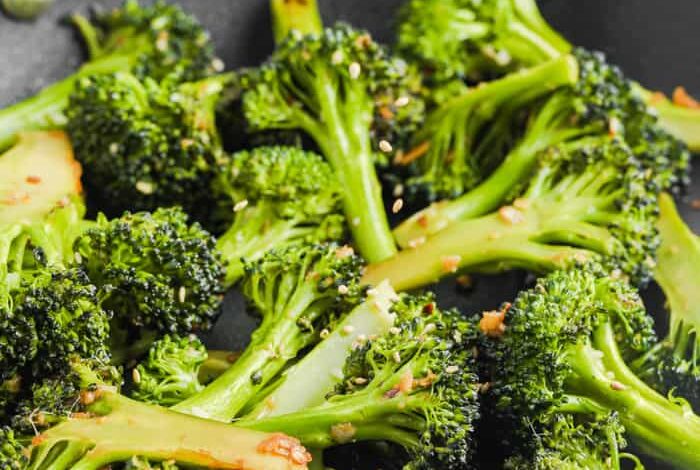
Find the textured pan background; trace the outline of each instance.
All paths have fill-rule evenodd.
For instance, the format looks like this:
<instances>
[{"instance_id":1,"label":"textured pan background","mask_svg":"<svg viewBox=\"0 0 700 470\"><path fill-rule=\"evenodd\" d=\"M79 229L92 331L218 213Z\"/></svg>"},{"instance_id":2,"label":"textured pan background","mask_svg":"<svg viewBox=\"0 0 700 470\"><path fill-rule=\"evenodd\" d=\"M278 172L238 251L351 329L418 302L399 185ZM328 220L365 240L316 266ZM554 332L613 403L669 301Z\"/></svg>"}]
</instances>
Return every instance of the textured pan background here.
<instances>
[{"instance_id":1,"label":"textured pan background","mask_svg":"<svg viewBox=\"0 0 700 470\"><path fill-rule=\"evenodd\" d=\"M670 92L676 84L684 84L690 92L700 96L700 55L697 48L700 37L700 0L543 0L541 6L548 19L574 43L605 52L629 74L647 87ZM7 105L36 91L42 86L66 75L81 62L83 55L81 46L71 28L61 21L71 11L88 11L93 4L107 8L119 4L120 0L57 0L52 10L34 23L13 22L0 14L0 106ZM180 4L199 18L211 32L219 54L229 68L257 64L272 50L267 0L180 0ZM389 42L393 37L393 16L402 0L319 0L326 23L341 19L369 29L379 41ZM446 306L458 306L468 313L497 307L502 301L510 300L526 280L526 275L516 273L497 277L478 278L472 292L459 292L450 280L437 287L441 303ZM241 348L255 323L245 315L243 301L233 292L226 300L224 313L217 327L207 340L212 348ZM700 197L700 170L693 172L697 180L683 198L682 211L695 230L700 232L700 211L694 211L688 202ZM348 454L340 453L335 463L347 468L393 468L395 464L366 461L350 463ZM650 310L660 313L663 306L657 287L652 286L645 295Z\"/></svg>"}]
</instances>

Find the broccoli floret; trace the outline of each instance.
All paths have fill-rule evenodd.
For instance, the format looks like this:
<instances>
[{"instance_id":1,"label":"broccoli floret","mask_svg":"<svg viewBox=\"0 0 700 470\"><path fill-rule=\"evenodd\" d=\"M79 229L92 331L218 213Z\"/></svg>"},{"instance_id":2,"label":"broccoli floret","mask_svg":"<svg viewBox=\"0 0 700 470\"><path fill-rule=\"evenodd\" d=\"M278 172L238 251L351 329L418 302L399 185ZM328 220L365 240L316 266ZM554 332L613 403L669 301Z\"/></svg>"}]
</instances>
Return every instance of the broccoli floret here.
<instances>
[{"instance_id":1,"label":"broccoli floret","mask_svg":"<svg viewBox=\"0 0 700 470\"><path fill-rule=\"evenodd\" d=\"M88 189L99 197L105 210L111 215L127 210L154 210L158 207L180 205L195 219L215 229L219 218L223 216L214 203L218 198L212 194L212 183L228 159L222 149L215 121L216 104L225 85L230 79L230 75L218 75L196 82L180 84L169 81L158 83L149 78L141 81L129 72L88 76L78 79L67 110L67 128L78 159L84 166Z\"/></svg>"},{"instance_id":2,"label":"broccoli floret","mask_svg":"<svg viewBox=\"0 0 700 470\"><path fill-rule=\"evenodd\" d=\"M457 197L481 181L486 170L481 162L486 158L480 154L480 150L493 152L496 145L492 142L485 146L480 143L480 134L496 119L501 109L506 108L510 119L539 98L560 87L574 84L578 78L578 64L572 56L565 56L544 64L465 91L446 102L429 114L425 124L413 137L413 148L396 160L401 166L414 162L416 176L408 179L409 188L414 192L426 193L429 199ZM499 139L503 139L513 133L498 127ZM489 137L496 134L492 131L488 131Z\"/></svg>"},{"instance_id":3,"label":"broccoli floret","mask_svg":"<svg viewBox=\"0 0 700 470\"><path fill-rule=\"evenodd\" d=\"M586 259L601 258L606 265L632 278L635 283L643 284L649 279L658 242L656 227L656 188L653 178L635 158L622 140L596 137L558 146L541 155L538 166L510 204L482 217L456 222L426 240L386 261L369 266L362 281L371 285L388 279L397 290L412 289L432 282L461 270L476 272L499 272L507 269L522 268L537 272L548 272Z\"/></svg>"},{"instance_id":4,"label":"broccoli floret","mask_svg":"<svg viewBox=\"0 0 700 470\"><path fill-rule=\"evenodd\" d=\"M91 59L72 75L46 88L34 96L0 111L0 149L9 146L18 132L25 130L52 129L62 127L66 122L64 111L75 82L81 77L98 73L110 73L120 71L131 71L141 78L149 77L159 81L167 77L172 80L183 81L199 80L221 66L220 60L215 59L208 34L195 19L176 6L160 1L151 6L141 7L136 0L126 0L122 7L95 18L94 23L76 14L74 21L83 35Z\"/></svg>"},{"instance_id":5,"label":"broccoli floret","mask_svg":"<svg viewBox=\"0 0 700 470\"><path fill-rule=\"evenodd\" d=\"M228 370L199 393L173 407L177 411L228 422L304 348L319 341L322 330L334 319L337 312L357 303L362 294L358 284L362 263L359 257L355 256L351 248L329 245L294 246L269 252L258 262L250 265L243 288L244 293L261 318L261 324L253 334L250 343L243 353Z\"/></svg>"},{"instance_id":6,"label":"broccoli floret","mask_svg":"<svg viewBox=\"0 0 700 470\"><path fill-rule=\"evenodd\" d=\"M572 46L547 23L540 12L535 0L410 0L402 10L399 28L398 49L405 56L417 62L425 71L430 85L438 89L456 78L479 81L524 67L534 66L571 52ZM700 149L697 130L700 122L700 111L671 102L662 95L644 90L641 86L634 84L635 91L659 116L661 126L676 137L685 141L694 152Z\"/></svg>"},{"instance_id":7,"label":"broccoli floret","mask_svg":"<svg viewBox=\"0 0 700 470\"><path fill-rule=\"evenodd\" d=\"M637 292L623 279L612 276L598 265L589 264L555 272L538 281L535 287L519 294L514 303L495 315L491 312L484 315L479 326L487 338L484 355L492 359L489 379L497 413L514 426L501 427L501 440L510 444L500 448L528 456L547 442L532 443L537 435L553 433L563 420L572 423L595 423L585 425L592 431L600 430L599 421L615 414L626 431L626 437L641 451L679 468L696 468L699 461L695 441L700 439L700 418L673 398L660 395L643 382L627 365L628 361L653 345L656 340L652 320L647 314ZM589 443L577 450L592 457L607 456L612 460L619 455L614 447L620 445L619 439L607 439L599 435L583 441ZM580 456L571 455L560 443L554 450L561 460L580 461ZM609 466L618 469L619 463L612 461Z\"/></svg>"},{"instance_id":8,"label":"broccoli floret","mask_svg":"<svg viewBox=\"0 0 700 470\"><path fill-rule=\"evenodd\" d=\"M113 464L126 463L135 455L147 460L198 467L288 469L302 470L310 460L310 456L297 440L279 433L271 434L237 428L224 424L188 416L155 406L138 402L121 395L85 364L76 363L72 373L79 387L72 397L72 414L61 419L59 423L35 436L28 447L22 451L30 456L28 468L42 468L83 470L103 468Z\"/></svg>"},{"instance_id":9,"label":"broccoli floret","mask_svg":"<svg viewBox=\"0 0 700 470\"><path fill-rule=\"evenodd\" d=\"M191 336L178 338L167 335L151 345L148 355L133 371L133 390L130 395L139 401L168 406L176 404L200 391L203 387L198 378L200 366L207 360L207 350L198 338Z\"/></svg>"},{"instance_id":10,"label":"broccoli floret","mask_svg":"<svg viewBox=\"0 0 700 470\"><path fill-rule=\"evenodd\" d=\"M213 237L196 223L188 224L187 215L177 208L162 208L152 212L126 213L120 218L109 220L101 215L97 217L96 225L83 233L75 242L75 255L93 283L108 291L101 305L115 313L114 320L118 328L124 330L145 328L165 333L187 334L193 331L206 331L218 314L222 293L223 268Z\"/></svg>"},{"instance_id":11,"label":"broccoli floret","mask_svg":"<svg viewBox=\"0 0 700 470\"><path fill-rule=\"evenodd\" d=\"M345 230L340 191L337 181L329 165L317 154L290 147L262 147L247 151L242 151L233 155L230 163L221 177L222 192L230 197L234 213L234 222L218 241L218 246L227 262L226 283L230 286L244 274L244 264L256 261L268 250L295 244L342 240Z\"/></svg>"},{"instance_id":12,"label":"broccoli floret","mask_svg":"<svg viewBox=\"0 0 700 470\"><path fill-rule=\"evenodd\" d=\"M21 470L26 468L27 463L27 459L22 451L24 447L22 443L18 439L13 430L6 426L0 427L0 468L7 470Z\"/></svg>"},{"instance_id":13,"label":"broccoli floret","mask_svg":"<svg viewBox=\"0 0 700 470\"><path fill-rule=\"evenodd\" d=\"M403 8L400 15L398 46L400 52L422 65L433 82L439 83L456 77L461 79L478 80L519 67L537 65L570 52L572 47L556 32L543 19L534 0L410 0Z\"/></svg>"},{"instance_id":14,"label":"broccoli floret","mask_svg":"<svg viewBox=\"0 0 700 470\"><path fill-rule=\"evenodd\" d=\"M554 92L531 116L524 134L485 180L455 200L438 202L412 216L393 231L400 246L406 247L420 239L435 234L455 221L477 217L497 208L507 197L527 180L540 152L557 145L595 136L623 138L633 151L637 158L653 176L658 188L667 188L682 184L687 180L689 154L682 144L659 128L655 118L634 91L632 85L621 73L619 69L606 63L604 56L577 49L575 55L579 64L580 76L576 85ZM496 126L495 131L502 131Z\"/></svg>"},{"instance_id":15,"label":"broccoli floret","mask_svg":"<svg viewBox=\"0 0 700 470\"><path fill-rule=\"evenodd\" d=\"M697 340L697 334L699 323L697 305L694 300L697 293L696 284L699 278L697 270L700 265L700 240L682 220L670 195L662 194L659 201L660 217L657 225L659 229L661 241L654 277L661 287L665 295L669 309L669 329L663 340L632 363L635 371L662 393L670 393L688 400L696 411L700 411L700 345Z\"/></svg>"},{"instance_id":16,"label":"broccoli floret","mask_svg":"<svg viewBox=\"0 0 700 470\"><path fill-rule=\"evenodd\" d=\"M310 447L322 448L345 443L372 440L383 440L393 442L405 448L411 459L403 468L412 469L445 468L449 469L466 468L471 462L473 447L471 435L474 421L478 415L476 400L477 385L472 363L474 328L455 311L441 312L430 297L404 297L392 308L398 317L396 325L390 332L373 339L366 338L349 356L344 368L344 378L325 403L293 413L261 419L243 419L235 425L259 430L274 429L294 435Z\"/></svg>"},{"instance_id":17,"label":"broccoli floret","mask_svg":"<svg viewBox=\"0 0 700 470\"><path fill-rule=\"evenodd\" d=\"M279 46L269 61L260 68L248 74L243 85L243 111L252 130L298 129L310 136L332 167L338 179L347 220L360 253L371 262L390 257L396 250L389 228L375 167L378 153L389 154L399 147L399 143L390 141L379 135L387 132L381 127L388 124L395 134L401 134L401 117L407 118L412 126L421 113L404 112L400 109L421 103L410 89L413 82L405 63L391 56L371 39L369 33L340 24L321 33L304 36L293 33ZM378 96L380 100L394 99L388 106L377 105Z\"/></svg>"}]
</instances>

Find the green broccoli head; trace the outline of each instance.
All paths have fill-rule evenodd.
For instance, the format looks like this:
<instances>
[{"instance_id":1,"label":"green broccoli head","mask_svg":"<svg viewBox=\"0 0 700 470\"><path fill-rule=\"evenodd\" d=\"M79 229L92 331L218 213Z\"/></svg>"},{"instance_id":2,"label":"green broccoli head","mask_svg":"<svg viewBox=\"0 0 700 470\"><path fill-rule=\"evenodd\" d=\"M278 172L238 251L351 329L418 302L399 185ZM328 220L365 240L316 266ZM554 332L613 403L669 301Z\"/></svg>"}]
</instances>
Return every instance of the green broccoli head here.
<instances>
[{"instance_id":1,"label":"green broccoli head","mask_svg":"<svg viewBox=\"0 0 700 470\"><path fill-rule=\"evenodd\" d=\"M24 447L10 427L4 426L0 428L0 468L8 470L21 470L25 468L28 462L26 457L23 452Z\"/></svg>"},{"instance_id":2,"label":"green broccoli head","mask_svg":"<svg viewBox=\"0 0 700 470\"><path fill-rule=\"evenodd\" d=\"M559 454L558 460L572 462L603 457L616 469L619 465L621 438L618 425L605 423L613 417L624 427L626 437L645 453L685 468L692 468L698 457L692 452L678 452L675 442L683 436L696 439L700 418L674 399L657 394L626 366L626 362L655 345L652 319L646 314L637 292L621 279L612 277L598 265L590 264L554 273L539 281L533 289L521 293L512 306L503 310L499 327L494 329L488 314L481 322L482 331L491 337L485 350L493 362L491 392L504 423L512 423L513 432L502 440L510 442L516 455L526 456L529 463L544 451ZM592 433L587 439L577 439L582 445L568 450L561 439L533 441L538 436L553 436L562 431L562 422L566 434Z\"/></svg>"},{"instance_id":3,"label":"green broccoli head","mask_svg":"<svg viewBox=\"0 0 700 470\"><path fill-rule=\"evenodd\" d=\"M92 284L84 271L78 267L66 270L47 270L32 278L16 297L14 315L33 320L37 335L36 356L31 363L32 374L37 377L54 374L69 369L72 361L76 358L88 359L106 363L110 360L107 344L111 314L102 308L97 288Z\"/></svg>"},{"instance_id":4,"label":"green broccoli head","mask_svg":"<svg viewBox=\"0 0 700 470\"><path fill-rule=\"evenodd\" d=\"M151 79L140 80L130 73L85 76L78 80L67 111L69 121L67 127L78 159L83 164L88 182L110 212L119 212L126 209L153 210L162 206L181 205L198 220L214 225L219 214L212 206L212 182L228 158L221 148L214 118L216 101L229 77L216 75L198 82L178 84L168 81L159 84Z\"/></svg>"},{"instance_id":5,"label":"green broccoli head","mask_svg":"<svg viewBox=\"0 0 700 470\"><path fill-rule=\"evenodd\" d=\"M345 231L344 219L342 215L341 196L338 182L329 165L318 154L291 147L260 147L256 149L235 153L220 179L223 193L229 195L234 215L234 223L219 239L218 246L227 262L227 284L231 284L243 274L244 264L256 261L267 251L301 243L316 243L342 239Z\"/></svg>"},{"instance_id":6,"label":"green broccoli head","mask_svg":"<svg viewBox=\"0 0 700 470\"><path fill-rule=\"evenodd\" d=\"M185 213L176 208L162 208L152 212L126 213L120 218L110 220L99 215L96 226L86 231L75 242L76 257L92 281L105 291L104 307L115 313L114 322L120 330L147 329L165 333L187 334L194 330L203 331L209 328L217 315L222 295L222 281L224 270L213 238L196 223L189 224Z\"/></svg>"},{"instance_id":7,"label":"green broccoli head","mask_svg":"<svg viewBox=\"0 0 700 470\"><path fill-rule=\"evenodd\" d=\"M149 77L159 81L167 77L181 81L197 80L213 72L220 67L219 62L215 57L213 47L209 35L194 17L186 13L178 6L159 1L151 6L141 6L137 0L125 0L122 6L102 14L97 14L92 21L77 15L72 18L84 37L93 62L86 67L99 69L102 62L122 56L129 57L132 71L141 78Z\"/></svg>"},{"instance_id":8,"label":"green broccoli head","mask_svg":"<svg viewBox=\"0 0 700 470\"><path fill-rule=\"evenodd\" d=\"M401 53L422 65L432 82L439 83L455 78L481 80L495 74L525 66L536 65L570 51L571 46L553 30L549 26L542 17L534 0L411 0L401 9L398 46Z\"/></svg>"},{"instance_id":9,"label":"green broccoli head","mask_svg":"<svg viewBox=\"0 0 700 470\"><path fill-rule=\"evenodd\" d=\"M157 404L164 406L172 406L200 391L203 387L198 378L199 368L208 357L206 349L199 339L194 336L176 337L167 335L152 344L147 356L133 371L132 379L133 383L132 397L140 401Z\"/></svg>"}]
</instances>

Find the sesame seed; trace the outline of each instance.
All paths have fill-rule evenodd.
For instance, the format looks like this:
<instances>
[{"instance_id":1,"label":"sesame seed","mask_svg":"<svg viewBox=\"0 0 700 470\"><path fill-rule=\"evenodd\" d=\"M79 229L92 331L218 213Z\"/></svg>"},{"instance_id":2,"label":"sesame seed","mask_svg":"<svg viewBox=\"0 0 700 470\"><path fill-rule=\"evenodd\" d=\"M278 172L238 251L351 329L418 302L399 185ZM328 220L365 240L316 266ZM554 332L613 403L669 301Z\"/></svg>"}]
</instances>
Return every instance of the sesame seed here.
<instances>
[{"instance_id":1,"label":"sesame seed","mask_svg":"<svg viewBox=\"0 0 700 470\"><path fill-rule=\"evenodd\" d=\"M524 221L524 217L521 211L516 208L512 206L504 206L499 209L498 213L501 220L509 225L513 225L521 223Z\"/></svg>"},{"instance_id":2,"label":"sesame seed","mask_svg":"<svg viewBox=\"0 0 700 470\"><path fill-rule=\"evenodd\" d=\"M344 55L342 50L337 50L332 54L331 59L332 64L336 65L340 64L343 60L344 59Z\"/></svg>"},{"instance_id":3,"label":"sesame seed","mask_svg":"<svg viewBox=\"0 0 700 470\"><path fill-rule=\"evenodd\" d=\"M401 357L398 351L394 351L392 358L396 363L400 363L401 361Z\"/></svg>"},{"instance_id":4,"label":"sesame seed","mask_svg":"<svg viewBox=\"0 0 700 470\"><path fill-rule=\"evenodd\" d=\"M394 335L398 335L401 331L402 330L398 327L391 327L389 330L390 333Z\"/></svg>"},{"instance_id":5,"label":"sesame seed","mask_svg":"<svg viewBox=\"0 0 700 470\"><path fill-rule=\"evenodd\" d=\"M361 72L361 67L359 63L357 62L353 62L349 65L348 70L351 79L356 79L360 76Z\"/></svg>"},{"instance_id":6,"label":"sesame seed","mask_svg":"<svg viewBox=\"0 0 700 470\"><path fill-rule=\"evenodd\" d=\"M74 252L74 259L77 264L82 264L82 257L80 253L78 252Z\"/></svg>"},{"instance_id":7,"label":"sesame seed","mask_svg":"<svg viewBox=\"0 0 700 470\"><path fill-rule=\"evenodd\" d=\"M358 385L362 385L367 383L369 381L365 378L361 377L357 377L353 379L353 382Z\"/></svg>"},{"instance_id":8,"label":"sesame seed","mask_svg":"<svg viewBox=\"0 0 700 470\"><path fill-rule=\"evenodd\" d=\"M357 340L361 342L366 342L367 340L367 336L363 334L359 334L361 335L358 335Z\"/></svg>"},{"instance_id":9,"label":"sesame seed","mask_svg":"<svg viewBox=\"0 0 700 470\"><path fill-rule=\"evenodd\" d=\"M119 148L119 144L115 142L116 143L111 143L109 146L109 150L110 154L114 155L118 152Z\"/></svg>"},{"instance_id":10,"label":"sesame seed","mask_svg":"<svg viewBox=\"0 0 700 470\"><path fill-rule=\"evenodd\" d=\"M141 377L140 373L137 368L134 368L132 371L132 379L135 384L139 384L141 381Z\"/></svg>"},{"instance_id":11,"label":"sesame seed","mask_svg":"<svg viewBox=\"0 0 700 470\"><path fill-rule=\"evenodd\" d=\"M184 303L186 299L186 288L183 286L181 286L178 291L178 298L180 303Z\"/></svg>"},{"instance_id":12,"label":"sesame seed","mask_svg":"<svg viewBox=\"0 0 700 470\"><path fill-rule=\"evenodd\" d=\"M399 197L403 195L404 191L404 187L402 184L398 184L394 187L393 192L393 196L398 198Z\"/></svg>"},{"instance_id":13,"label":"sesame seed","mask_svg":"<svg viewBox=\"0 0 700 470\"><path fill-rule=\"evenodd\" d=\"M435 330L436 329L436 325L432 323L428 324L427 324L424 330L424 333L429 333Z\"/></svg>"},{"instance_id":14,"label":"sesame seed","mask_svg":"<svg viewBox=\"0 0 700 470\"><path fill-rule=\"evenodd\" d=\"M160 51L164 51L168 49L169 39L169 35L167 31L160 31L157 37L155 45L156 45L156 49Z\"/></svg>"},{"instance_id":15,"label":"sesame seed","mask_svg":"<svg viewBox=\"0 0 700 470\"><path fill-rule=\"evenodd\" d=\"M325 329L322 329L319 335L320 337L325 339L325 338L329 336L330 333L329 330L324 328Z\"/></svg>"},{"instance_id":16,"label":"sesame seed","mask_svg":"<svg viewBox=\"0 0 700 470\"><path fill-rule=\"evenodd\" d=\"M378 145L380 150L385 153L389 153L393 151L393 147L390 142L387 142L389 141L383 139L382 141L381 139Z\"/></svg>"},{"instance_id":17,"label":"sesame seed","mask_svg":"<svg viewBox=\"0 0 700 470\"><path fill-rule=\"evenodd\" d=\"M349 288L345 285L341 285L339 286L338 287L338 293L342 295L344 295L348 293L349 292Z\"/></svg>"},{"instance_id":18,"label":"sesame seed","mask_svg":"<svg viewBox=\"0 0 700 470\"><path fill-rule=\"evenodd\" d=\"M152 194L154 192L155 188L154 184L150 182L144 181L137 181L135 187L136 189L143 194L148 195Z\"/></svg>"},{"instance_id":19,"label":"sesame seed","mask_svg":"<svg viewBox=\"0 0 700 470\"><path fill-rule=\"evenodd\" d=\"M401 107L405 106L409 103L410 99L408 96L401 96L395 100L394 105L397 107Z\"/></svg>"},{"instance_id":20,"label":"sesame seed","mask_svg":"<svg viewBox=\"0 0 700 470\"><path fill-rule=\"evenodd\" d=\"M343 327L343 331L345 334L349 334L353 332L355 328L351 325L347 325Z\"/></svg>"},{"instance_id":21,"label":"sesame seed","mask_svg":"<svg viewBox=\"0 0 700 470\"><path fill-rule=\"evenodd\" d=\"M352 220L352 225L357 227L358 226L359 226L361 221L359 217L354 217Z\"/></svg>"},{"instance_id":22,"label":"sesame seed","mask_svg":"<svg viewBox=\"0 0 700 470\"><path fill-rule=\"evenodd\" d=\"M452 365L445 368L445 372L449 374L453 374L459 371L459 367L455 365Z\"/></svg>"},{"instance_id":23,"label":"sesame seed","mask_svg":"<svg viewBox=\"0 0 700 470\"><path fill-rule=\"evenodd\" d=\"M216 72L220 72L224 70L225 66L224 62L220 59L218 58L214 58L211 63L211 65L212 69Z\"/></svg>"},{"instance_id":24,"label":"sesame seed","mask_svg":"<svg viewBox=\"0 0 700 470\"><path fill-rule=\"evenodd\" d=\"M404 203L403 199L399 198L395 200L392 206L392 212L395 214L399 212L402 208L404 204Z\"/></svg>"},{"instance_id":25,"label":"sesame seed","mask_svg":"<svg viewBox=\"0 0 700 470\"><path fill-rule=\"evenodd\" d=\"M248 206L248 201L247 199L243 199L235 204L233 210L234 212L238 212L242 210Z\"/></svg>"}]
</instances>

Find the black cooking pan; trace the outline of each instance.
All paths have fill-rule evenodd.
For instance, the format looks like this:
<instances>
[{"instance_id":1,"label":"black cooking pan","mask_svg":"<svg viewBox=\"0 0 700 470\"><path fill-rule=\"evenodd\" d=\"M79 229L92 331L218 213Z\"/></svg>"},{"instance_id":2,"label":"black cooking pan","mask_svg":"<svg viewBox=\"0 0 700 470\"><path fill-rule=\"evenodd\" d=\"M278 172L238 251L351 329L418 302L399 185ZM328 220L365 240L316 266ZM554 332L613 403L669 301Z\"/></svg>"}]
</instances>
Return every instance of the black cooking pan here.
<instances>
[{"instance_id":1,"label":"black cooking pan","mask_svg":"<svg viewBox=\"0 0 700 470\"><path fill-rule=\"evenodd\" d=\"M692 93L700 97L700 0L544 0L540 4L547 19L573 43L606 52L611 60L647 88L668 92L681 83ZM120 4L120 0L56 0L51 10L34 22L16 22L0 15L0 107L31 94L74 70L84 57L81 44L72 30L61 21L70 12L87 10L94 4L107 8ZM273 46L269 25L268 0L179 0L182 6L197 16L211 32L219 55L230 68L256 64L265 58ZM524 272L499 276L479 277L471 291L459 291L450 280L435 287L443 306L457 306L467 313L496 308L502 301L511 299L528 280ZM393 17L402 0L319 0L325 23L344 20L369 29L377 40L389 43L393 38ZM255 322L245 314L242 299L234 292L226 298L224 312L215 329L206 339L209 347L238 349L244 345ZM387 450L368 446L358 454L343 450L335 452L330 461L338 468L384 469L401 468L393 459L378 460L374 457ZM700 233L700 211L692 209L691 202L700 198L700 169L694 172L694 183L683 197L680 209L691 226ZM663 299L654 285L645 292L646 306L663 320Z\"/></svg>"}]
</instances>

